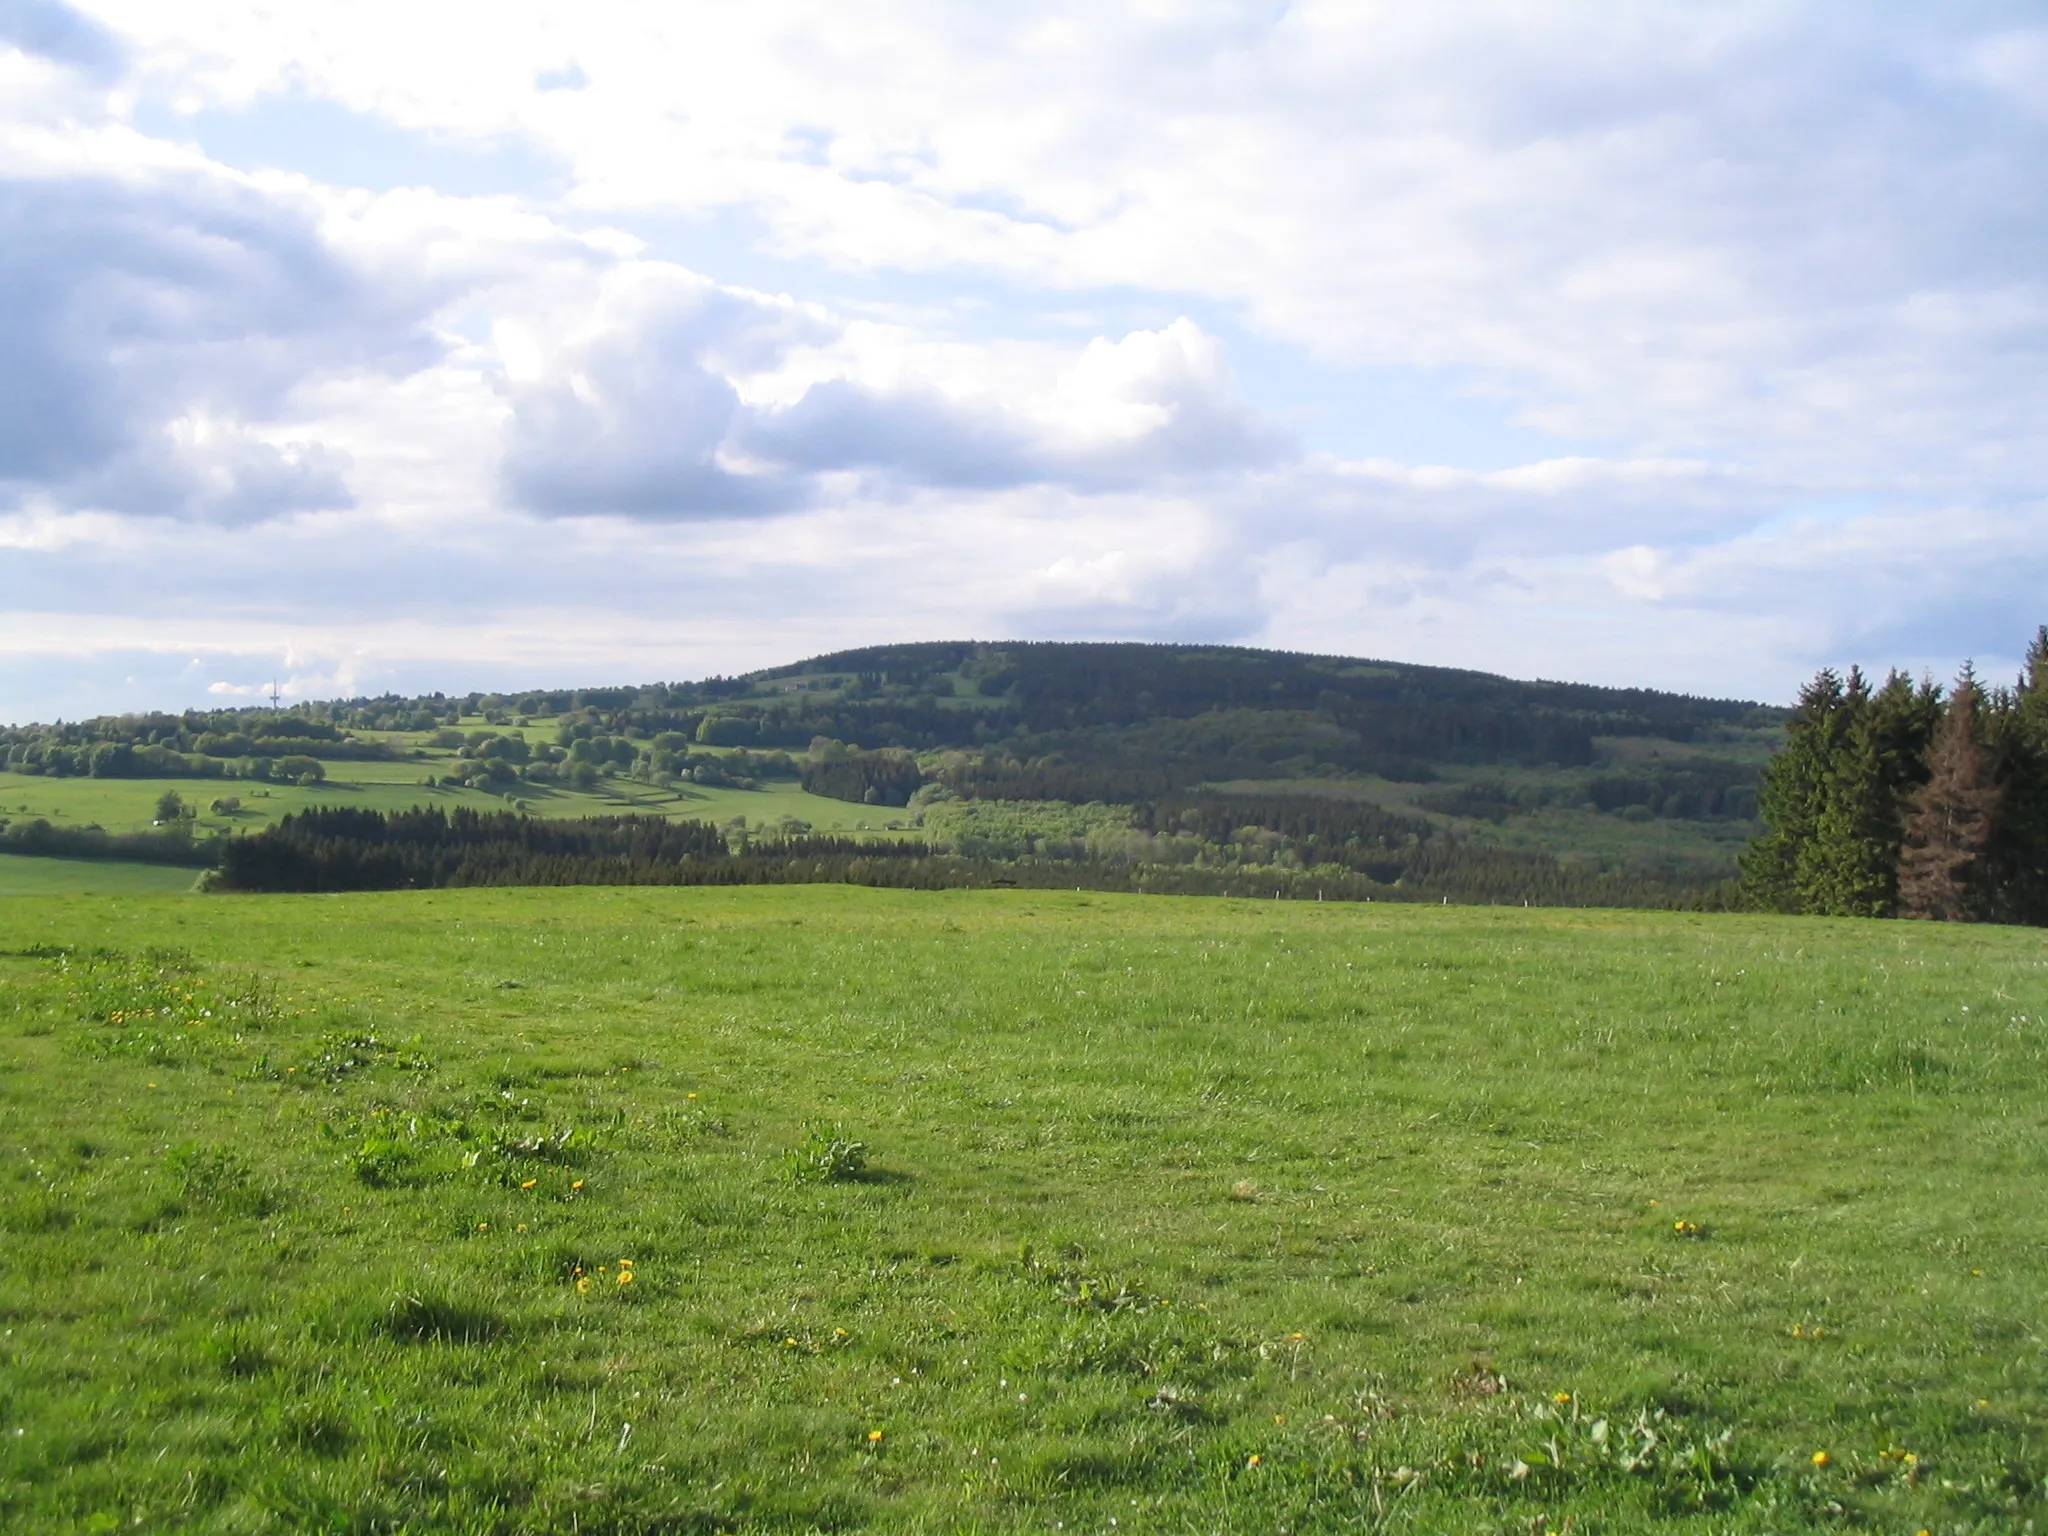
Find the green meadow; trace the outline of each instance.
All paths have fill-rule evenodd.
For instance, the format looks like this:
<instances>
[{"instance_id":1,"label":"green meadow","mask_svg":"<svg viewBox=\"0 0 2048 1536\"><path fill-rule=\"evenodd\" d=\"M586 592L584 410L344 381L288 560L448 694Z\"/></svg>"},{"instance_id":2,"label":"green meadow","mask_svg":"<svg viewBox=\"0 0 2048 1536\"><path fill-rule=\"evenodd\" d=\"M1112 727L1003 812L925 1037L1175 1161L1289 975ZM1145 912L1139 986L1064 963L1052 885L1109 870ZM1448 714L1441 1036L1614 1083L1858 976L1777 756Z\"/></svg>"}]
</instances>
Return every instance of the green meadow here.
<instances>
[{"instance_id":1,"label":"green meadow","mask_svg":"<svg viewBox=\"0 0 2048 1536\"><path fill-rule=\"evenodd\" d=\"M417 762L335 762L326 765L329 778L319 785L268 784L236 779L122 779L60 778L0 772L0 818L42 818L61 828L97 825L117 834L150 828L159 796L171 789L198 809L197 828L203 834L260 830L288 814L318 806L344 806L391 813L422 805L504 812L517 799L534 815L549 817L640 814L725 823L744 816L750 826L772 825L786 816L809 822L818 832L886 832L887 822L903 814L806 793L793 782L771 781L755 791L683 785L670 789L625 778L606 780L596 791L582 792L559 786L519 785L514 795L422 783L453 756L443 754ZM239 808L225 814L210 811L211 802L228 797L239 799Z\"/></svg>"},{"instance_id":2,"label":"green meadow","mask_svg":"<svg viewBox=\"0 0 2048 1536\"><path fill-rule=\"evenodd\" d=\"M1765 917L812 888L455 890L340 897L49 896L0 902L0 1527L24 1531L619 1532L2014 1532L2043 1522L2048 1429L2048 943L2038 931Z\"/></svg>"},{"instance_id":3,"label":"green meadow","mask_svg":"<svg viewBox=\"0 0 2048 1536\"><path fill-rule=\"evenodd\" d=\"M108 860L86 860L0 854L0 896L39 896L63 894L160 894L191 891L199 874L196 869Z\"/></svg>"}]
</instances>

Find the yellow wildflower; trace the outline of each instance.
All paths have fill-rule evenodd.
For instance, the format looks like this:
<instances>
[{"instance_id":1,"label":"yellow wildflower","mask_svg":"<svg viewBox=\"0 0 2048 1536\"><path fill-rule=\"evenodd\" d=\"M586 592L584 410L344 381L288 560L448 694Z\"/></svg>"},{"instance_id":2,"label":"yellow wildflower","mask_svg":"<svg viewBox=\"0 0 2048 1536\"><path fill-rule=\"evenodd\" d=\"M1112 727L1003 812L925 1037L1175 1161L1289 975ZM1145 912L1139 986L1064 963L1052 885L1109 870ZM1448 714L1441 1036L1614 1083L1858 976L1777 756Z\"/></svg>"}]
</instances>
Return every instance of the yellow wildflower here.
<instances>
[{"instance_id":1,"label":"yellow wildflower","mask_svg":"<svg viewBox=\"0 0 2048 1536\"><path fill-rule=\"evenodd\" d=\"M878 1428L869 1431L867 1438L870 1443L878 1443L884 1439L884 1431Z\"/></svg>"},{"instance_id":2,"label":"yellow wildflower","mask_svg":"<svg viewBox=\"0 0 2048 1536\"><path fill-rule=\"evenodd\" d=\"M1554 1394L1553 1399L1554 1403L1561 1405L1571 1403L1572 1397L1570 1393L1561 1391Z\"/></svg>"},{"instance_id":3,"label":"yellow wildflower","mask_svg":"<svg viewBox=\"0 0 2048 1536\"><path fill-rule=\"evenodd\" d=\"M580 1294L588 1294L591 1287L591 1279L586 1275L576 1279L576 1288Z\"/></svg>"},{"instance_id":4,"label":"yellow wildflower","mask_svg":"<svg viewBox=\"0 0 2048 1536\"><path fill-rule=\"evenodd\" d=\"M634 1274L630 1269L622 1268L616 1278L617 1284L622 1287L630 1286L634 1281Z\"/></svg>"},{"instance_id":5,"label":"yellow wildflower","mask_svg":"<svg viewBox=\"0 0 2048 1536\"><path fill-rule=\"evenodd\" d=\"M1817 1468L1825 1468L1831 1464L1832 1457L1826 1450L1816 1450L1811 1457L1811 1464Z\"/></svg>"},{"instance_id":6,"label":"yellow wildflower","mask_svg":"<svg viewBox=\"0 0 2048 1536\"><path fill-rule=\"evenodd\" d=\"M1262 1456L1255 1453L1248 1457L1246 1464L1248 1468L1254 1468L1258 1466L1262 1463Z\"/></svg>"}]
</instances>

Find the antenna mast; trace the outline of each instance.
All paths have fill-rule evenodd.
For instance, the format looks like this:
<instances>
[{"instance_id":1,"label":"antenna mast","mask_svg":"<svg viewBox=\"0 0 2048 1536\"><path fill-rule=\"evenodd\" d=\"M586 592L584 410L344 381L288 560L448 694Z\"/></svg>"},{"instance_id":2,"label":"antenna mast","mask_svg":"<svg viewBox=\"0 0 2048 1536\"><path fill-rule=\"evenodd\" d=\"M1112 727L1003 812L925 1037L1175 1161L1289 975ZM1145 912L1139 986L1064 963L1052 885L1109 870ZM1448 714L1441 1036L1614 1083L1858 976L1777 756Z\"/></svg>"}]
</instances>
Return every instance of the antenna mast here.
<instances>
[{"instance_id":1,"label":"antenna mast","mask_svg":"<svg viewBox=\"0 0 2048 1536\"><path fill-rule=\"evenodd\" d=\"M274 711L279 708L281 697L280 689L277 681L273 680L270 692L270 699Z\"/></svg>"}]
</instances>

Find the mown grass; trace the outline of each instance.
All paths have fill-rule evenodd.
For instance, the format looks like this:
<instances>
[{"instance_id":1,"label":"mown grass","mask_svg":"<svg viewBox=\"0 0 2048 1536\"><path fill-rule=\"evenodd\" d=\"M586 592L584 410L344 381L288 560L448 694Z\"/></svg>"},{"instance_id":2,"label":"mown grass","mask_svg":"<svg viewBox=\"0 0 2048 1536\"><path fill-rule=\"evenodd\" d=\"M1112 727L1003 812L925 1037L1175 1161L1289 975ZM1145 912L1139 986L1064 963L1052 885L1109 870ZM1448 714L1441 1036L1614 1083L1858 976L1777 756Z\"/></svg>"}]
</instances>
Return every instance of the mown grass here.
<instances>
[{"instance_id":1,"label":"mown grass","mask_svg":"<svg viewBox=\"0 0 2048 1536\"><path fill-rule=\"evenodd\" d=\"M672 791L626 779L609 780L600 790L586 793L558 786L516 785L510 793L423 785L423 778L445 773L455 758L443 753L418 762L329 763L330 780L320 785L254 784L246 780L57 778L0 772L0 818L43 818L60 827L98 825L115 834L150 828L158 798L169 788L199 808L198 829L209 834L258 831L291 813L319 806L343 806L391 813L422 805L505 811L516 798L537 816L555 817L648 814L725 823L743 815L751 826L771 825L785 816L807 821L819 832L882 831L903 813L807 794L794 782L772 781L757 791L688 786ZM240 798L240 809L228 815L211 814L211 802L226 797Z\"/></svg>"},{"instance_id":2,"label":"mown grass","mask_svg":"<svg viewBox=\"0 0 2048 1536\"><path fill-rule=\"evenodd\" d=\"M0 1523L10 1528L385 1531L1356 1531L2014 1531L2044 1516L2043 1242L2048 1240L2048 947L2035 932L1752 918L807 888L471 891L318 898L55 899L0 902Z\"/></svg>"},{"instance_id":3,"label":"mown grass","mask_svg":"<svg viewBox=\"0 0 2048 1536\"><path fill-rule=\"evenodd\" d=\"M158 894L190 891L199 873L195 869L106 860L67 859L0 854L0 896L37 896L63 894Z\"/></svg>"}]
</instances>

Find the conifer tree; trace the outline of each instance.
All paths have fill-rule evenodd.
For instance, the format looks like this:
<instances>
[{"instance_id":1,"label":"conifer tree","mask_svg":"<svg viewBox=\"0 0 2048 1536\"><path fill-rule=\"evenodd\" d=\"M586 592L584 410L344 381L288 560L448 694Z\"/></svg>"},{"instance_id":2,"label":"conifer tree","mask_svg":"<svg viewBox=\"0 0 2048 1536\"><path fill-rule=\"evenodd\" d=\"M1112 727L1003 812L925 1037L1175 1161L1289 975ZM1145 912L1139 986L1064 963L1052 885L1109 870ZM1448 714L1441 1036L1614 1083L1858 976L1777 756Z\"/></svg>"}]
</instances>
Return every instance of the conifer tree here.
<instances>
[{"instance_id":1,"label":"conifer tree","mask_svg":"<svg viewBox=\"0 0 2048 1536\"><path fill-rule=\"evenodd\" d=\"M2009 693L2000 690L1987 714L1983 734L2004 800L1988 859L1994 899L1991 915L2001 920L2048 926L2048 626L2043 626L2030 646L2018 687Z\"/></svg>"},{"instance_id":2,"label":"conifer tree","mask_svg":"<svg viewBox=\"0 0 2048 1536\"><path fill-rule=\"evenodd\" d=\"M1861 671L1852 667L1843 686L1835 746L1823 779L1815 829L1800 849L1794 882L1798 888L1798 909L1833 918L1889 918L1898 894L1898 783L1908 762L1917 762L1909 721L1914 687L1894 672L1874 697Z\"/></svg>"},{"instance_id":3,"label":"conifer tree","mask_svg":"<svg viewBox=\"0 0 2048 1536\"><path fill-rule=\"evenodd\" d=\"M1816 835L1846 728L1844 684L1832 669L1824 668L1802 689L1784 747L1767 765L1759 787L1759 816L1765 828L1742 855L1743 885L1747 899L1764 910L1792 913L1805 911L1800 875L1803 852Z\"/></svg>"},{"instance_id":4,"label":"conifer tree","mask_svg":"<svg viewBox=\"0 0 2048 1536\"><path fill-rule=\"evenodd\" d=\"M1985 855L1992 845L2001 796L1991 757L1980 738L1981 689L1967 665L1935 730L1929 754L1929 780L1911 798L1899 868L1899 905L1902 916L1953 921L1981 918L1991 910L1995 896Z\"/></svg>"},{"instance_id":5,"label":"conifer tree","mask_svg":"<svg viewBox=\"0 0 2048 1536\"><path fill-rule=\"evenodd\" d=\"M1893 916L1897 909L1899 865L1906 803L1928 777L1927 752L1942 710L1941 691L1928 680L1917 686L1895 669L1852 715L1845 747L1833 786L1817 861L1831 878L1811 881L1807 910L1845 916Z\"/></svg>"},{"instance_id":6,"label":"conifer tree","mask_svg":"<svg viewBox=\"0 0 2048 1536\"><path fill-rule=\"evenodd\" d=\"M1759 793L1759 811L1767 829L1742 857L1745 894L1754 905L1782 912L1838 916L1888 916L1895 913L1903 802L1926 779L1926 747L1940 712L1940 691L1929 684L1917 686L1895 670L1874 693L1856 668L1844 679L1825 669L1803 690L1785 749L1772 758Z\"/></svg>"}]
</instances>

